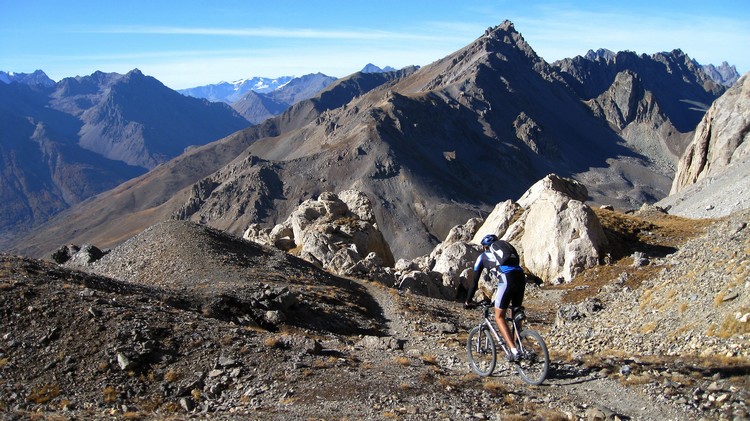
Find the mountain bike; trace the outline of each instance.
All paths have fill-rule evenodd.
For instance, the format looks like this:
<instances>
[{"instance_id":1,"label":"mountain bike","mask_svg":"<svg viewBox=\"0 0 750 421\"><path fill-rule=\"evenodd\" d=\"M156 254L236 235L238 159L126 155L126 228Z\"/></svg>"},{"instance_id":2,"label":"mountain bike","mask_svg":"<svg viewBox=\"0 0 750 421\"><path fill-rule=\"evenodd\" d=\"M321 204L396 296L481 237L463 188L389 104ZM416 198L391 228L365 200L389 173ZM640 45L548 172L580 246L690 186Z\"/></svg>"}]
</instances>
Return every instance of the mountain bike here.
<instances>
[{"instance_id":1,"label":"mountain bike","mask_svg":"<svg viewBox=\"0 0 750 421\"><path fill-rule=\"evenodd\" d=\"M511 353L510 349L501 337L493 324L494 317L491 313L493 309L493 304L486 300L479 303L483 310L483 317L479 324L469 331L467 346L469 363L473 371L483 377L491 375L497 364L497 344L499 344L505 355L504 361L513 366L524 382L533 385L539 385L545 380L549 369L550 361L547 347L541 335L535 331L528 329L519 331L520 322L525 319L524 307L512 307L511 316L506 318L506 322L510 323L511 335L514 339L516 347L519 353L519 358L515 361L509 361Z\"/></svg>"}]
</instances>

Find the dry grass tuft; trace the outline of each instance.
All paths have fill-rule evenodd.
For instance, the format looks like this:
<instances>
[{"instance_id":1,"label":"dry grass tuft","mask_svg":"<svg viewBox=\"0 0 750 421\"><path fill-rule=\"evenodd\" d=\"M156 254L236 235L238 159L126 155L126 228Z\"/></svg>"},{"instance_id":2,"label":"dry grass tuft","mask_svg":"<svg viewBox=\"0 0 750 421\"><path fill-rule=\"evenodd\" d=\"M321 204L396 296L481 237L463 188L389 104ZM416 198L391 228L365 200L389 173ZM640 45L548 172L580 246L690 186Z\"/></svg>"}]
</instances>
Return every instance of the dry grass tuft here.
<instances>
[{"instance_id":1,"label":"dry grass tuft","mask_svg":"<svg viewBox=\"0 0 750 421\"><path fill-rule=\"evenodd\" d=\"M483 389L488 392L496 394L504 393L508 391L506 383L496 380L488 380L483 383Z\"/></svg>"},{"instance_id":2,"label":"dry grass tuft","mask_svg":"<svg viewBox=\"0 0 750 421\"><path fill-rule=\"evenodd\" d=\"M658 325L656 322L650 322L643 325L640 330L640 333L644 334L648 334L653 333L656 329Z\"/></svg>"},{"instance_id":3,"label":"dry grass tuft","mask_svg":"<svg viewBox=\"0 0 750 421\"><path fill-rule=\"evenodd\" d=\"M171 383L179 379L181 376L179 372L175 370L168 370L164 375L164 380L169 383Z\"/></svg>"},{"instance_id":4,"label":"dry grass tuft","mask_svg":"<svg viewBox=\"0 0 750 421\"><path fill-rule=\"evenodd\" d=\"M60 389L58 385L44 385L39 388L32 391L27 398L28 401L38 404L43 404L48 402L60 395Z\"/></svg>"},{"instance_id":5,"label":"dry grass tuft","mask_svg":"<svg viewBox=\"0 0 750 421\"><path fill-rule=\"evenodd\" d=\"M750 321L741 321L742 316L750 312L750 309L743 307L737 312L733 312L732 314L727 314L722 321L720 326L717 327L713 333L716 336L720 338L725 339L735 335L750 333Z\"/></svg>"},{"instance_id":6,"label":"dry grass tuft","mask_svg":"<svg viewBox=\"0 0 750 421\"><path fill-rule=\"evenodd\" d=\"M569 419L565 414L555 410L551 409L539 409L534 411L535 413L535 419L543 420L548 421L568 421Z\"/></svg>"},{"instance_id":7,"label":"dry grass tuft","mask_svg":"<svg viewBox=\"0 0 750 421\"><path fill-rule=\"evenodd\" d=\"M108 386L104 388L103 393L103 399L105 403L112 403L116 401L118 397L118 393L119 394L115 388L111 386Z\"/></svg>"},{"instance_id":8,"label":"dry grass tuft","mask_svg":"<svg viewBox=\"0 0 750 421\"><path fill-rule=\"evenodd\" d=\"M268 348L274 349L283 348L284 344L282 338L275 336L269 336L264 339L264 345Z\"/></svg>"},{"instance_id":9,"label":"dry grass tuft","mask_svg":"<svg viewBox=\"0 0 750 421\"><path fill-rule=\"evenodd\" d=\"M652 380L652 376L646 373L641 373L643 374L638 374L620 377L620 383L627 386L641 385L648 384Z\"/></svg>"},{"instance_id":10,"label":"dry grass tuft","mask_svg":"<svg viewBox=\"0 0 750 421\"><path fill-rule=\"evenodd\" d=\"M339 361L338 357L331 356L321 359L317 359L312 362L312 368L317 369L326 369L331 368L336 366Z\"/></svg>"},{"instance_id":11,"label":"dry grass tuft","mask_svg":"<svg viewBox=\"0 0 750 421\"><path fill-rule=\"evenodd\" d=\"M411 360L407 357L400 356L396 356L393 361L400 365L405 366L410 366L411 364Z\"/></svg>"},{"instance_id":12,"label":"dry grass tuft","mask_svg":"<svg viewBox=\"0 0 750 421\"><path fill-rule=\"evenodd\" d=\"M424 363L428 365L438 365L437 361L437 357L433 355L422 355L422 357L421 358Z\"/></svg>"}]
</instances>

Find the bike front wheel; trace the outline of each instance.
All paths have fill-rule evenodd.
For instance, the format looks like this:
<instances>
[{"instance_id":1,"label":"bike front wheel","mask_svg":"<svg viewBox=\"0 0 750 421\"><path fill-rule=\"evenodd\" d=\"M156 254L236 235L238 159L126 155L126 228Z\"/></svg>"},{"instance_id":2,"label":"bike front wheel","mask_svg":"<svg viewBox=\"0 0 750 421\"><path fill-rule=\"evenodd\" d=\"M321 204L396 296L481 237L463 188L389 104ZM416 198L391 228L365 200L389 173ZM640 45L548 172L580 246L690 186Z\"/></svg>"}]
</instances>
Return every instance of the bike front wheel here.
<instances>
[{"instance_id":1,"label":"bike front wheel","mask_svg":"<svg viewBox=\"0 0 750 421\"><path fill-rule=\"evenodd\" d=\"M487 326L483 324L471 329L468 336L467 349L469 362L472 370L480 376L485 377L491 375L495 367L497 356L496 345L493 339L492 334Z\"/></svg>"},{"instance_id":2,"label":"bike front wheel","mask_svg":"<svg viewBox=\"0 0 750 421\"><path fill-rule=\"evenodd\" d=\"M540 334L532 330L525 330L519 333L521 344L518 350L522 350L521 357L516 366L517 371L524 382L533 385L539 385L545 380L549 370L550 360L547 347L543 339Z\"/></svg>"}]
</instances>

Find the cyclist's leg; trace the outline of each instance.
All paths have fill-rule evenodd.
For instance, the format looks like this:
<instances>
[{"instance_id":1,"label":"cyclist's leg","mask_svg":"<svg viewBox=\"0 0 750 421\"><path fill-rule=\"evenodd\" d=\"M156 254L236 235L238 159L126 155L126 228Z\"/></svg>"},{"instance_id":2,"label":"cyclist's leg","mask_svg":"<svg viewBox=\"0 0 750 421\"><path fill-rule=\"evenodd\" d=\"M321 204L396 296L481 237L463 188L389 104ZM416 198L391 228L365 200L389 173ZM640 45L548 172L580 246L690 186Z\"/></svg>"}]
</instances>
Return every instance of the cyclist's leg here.
<instances>
[{"instance_id":1,"label":"cyclist's leg","mask_svg":"<svg viewBox=\"0 0 750 421\"><path fill-rule=\"evenodd\" d=\"M509 286L506 292L509 296L509 302L512 307L519 307L523 306L523 302L525 291L525 275L523 271L512 271L505 275ZM517 324L518 332L522 331L522 322L518 320ZM511 316L515 316L513 313Z\"/></svg>"},{"instance_id":2,"label":"cyclist's leg","mask_svg":"<svg viewBox=\"0 0 750 421\"><path fill-rule=\"evenodd\" d=\"M515 349L514 342L505 319L506 312L509 304L510 296L507 294L508 280L504 274L500 274L501 281L498 285L498 290L496 296L494 311L494 318L503 339L506 344L511 350Z\"/></svg>"}]
</instances>

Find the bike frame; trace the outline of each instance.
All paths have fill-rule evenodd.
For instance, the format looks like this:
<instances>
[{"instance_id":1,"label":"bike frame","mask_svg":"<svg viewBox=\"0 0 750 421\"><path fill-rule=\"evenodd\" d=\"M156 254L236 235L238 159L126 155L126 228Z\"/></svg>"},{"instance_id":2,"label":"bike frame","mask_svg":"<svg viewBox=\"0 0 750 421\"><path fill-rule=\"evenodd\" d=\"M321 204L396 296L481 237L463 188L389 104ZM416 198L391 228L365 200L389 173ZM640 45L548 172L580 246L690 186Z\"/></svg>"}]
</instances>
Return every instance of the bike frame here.
<instances>
[{"instance_id":1,"label":"bike frame","mask_svg":"<svg viewBox=\"0 0 750 421\"><path fill-rule=\"evenodd\" d=\"M520 358L509 358L516 363L512 365L526 384L539 385L544 381L548 373L550 360L547 348L542 337L536 331L527 329L520 332L520 324L525 318L525 313L523 307L513 307L512 312L512 317L505 317L504 323L509 323L510 334L518 349ZM492 303L480 303L483 309L483 316L480 320L478 325L470 329L467 344L467 349L470 366L478 374L483 377L491 375L496 366L498 353L504 352L506 357L510 357L510 350L513 344L506 344L499 332L499 326L494 325L494 317L491 313ZM508 368L508 363L503 365ZM524 343L528 340L528 344Z\"/></svg>"},{"instance_id":2,"label":"bike frame","mask_svg":"<svg viewBox=\"0 0 750 421\"><path fill-rule=\"evenodd\" d=\"M483 305L483 320L482 324L486 325L492 333L496 343L500 345L507 356L510 352L508 346L502 338L493 322L494 320L494 315L490 316L490 311L493 307L490 305ZM520 339L519 333L515 319L511 317L506 317L505 322L511 322L511 335L517 343L519 347L519 352L523 352L523 343Z\"/></svg>"}]
</instances>

